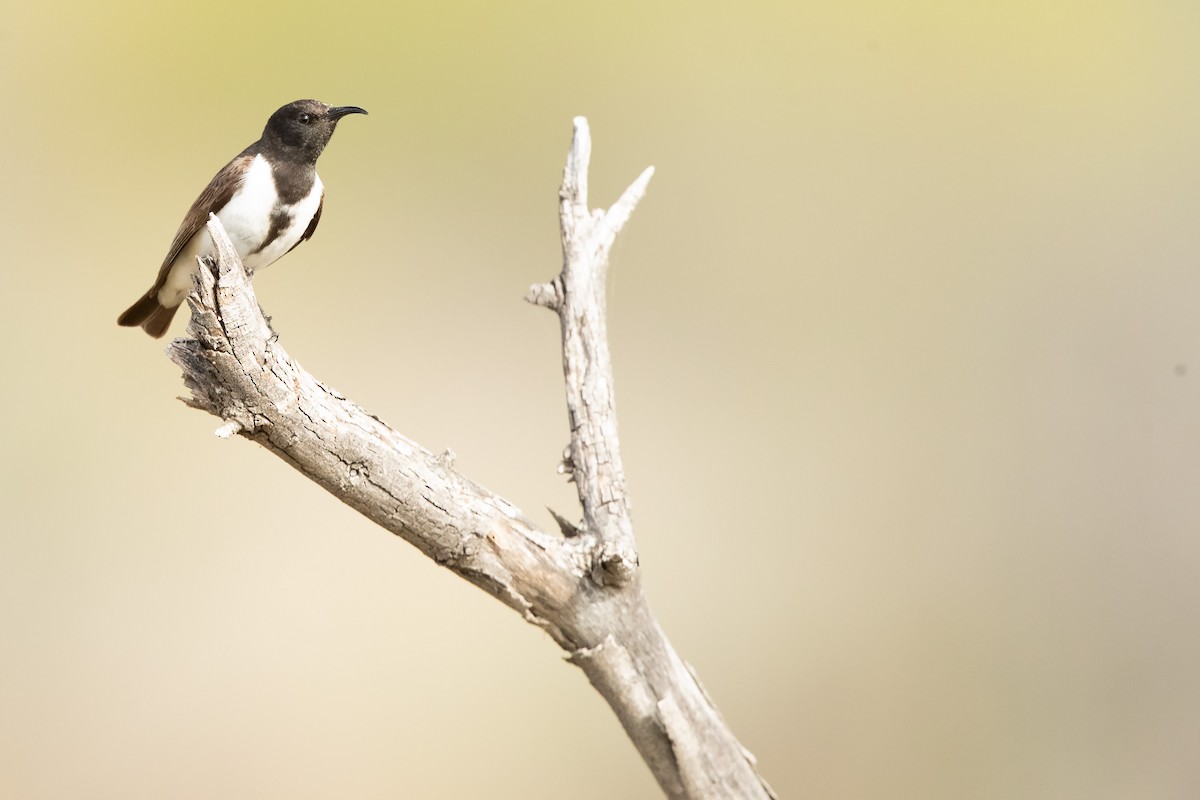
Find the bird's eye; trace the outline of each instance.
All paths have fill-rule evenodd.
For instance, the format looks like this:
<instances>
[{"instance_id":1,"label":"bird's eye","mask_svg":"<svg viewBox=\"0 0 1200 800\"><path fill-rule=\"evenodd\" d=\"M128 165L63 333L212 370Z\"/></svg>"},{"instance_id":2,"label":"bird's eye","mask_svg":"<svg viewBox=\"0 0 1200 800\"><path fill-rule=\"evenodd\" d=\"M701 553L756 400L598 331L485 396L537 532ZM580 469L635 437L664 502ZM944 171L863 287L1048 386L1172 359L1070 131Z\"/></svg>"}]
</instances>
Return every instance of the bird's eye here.
<instances>
[{"instance_id":1,"label":"bird's eye","mask_svg":"<svg viewBox=\"0 0 1200 800\"><path fill-rule=\"evenodd\" d=\"M311 114L307 113L303 113L299 115L298 120L301 124L307 125L312 123L314 118Z\"/></svg>"}]
</instances>

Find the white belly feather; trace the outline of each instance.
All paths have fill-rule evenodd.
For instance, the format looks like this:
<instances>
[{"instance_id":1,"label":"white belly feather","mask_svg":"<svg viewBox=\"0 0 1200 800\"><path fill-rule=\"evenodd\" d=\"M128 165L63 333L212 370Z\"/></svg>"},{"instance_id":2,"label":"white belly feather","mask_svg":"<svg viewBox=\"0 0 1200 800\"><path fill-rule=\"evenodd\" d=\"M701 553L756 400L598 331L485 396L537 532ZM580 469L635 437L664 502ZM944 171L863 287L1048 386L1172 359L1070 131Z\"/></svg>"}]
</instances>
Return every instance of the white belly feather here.
<instances>
[{"instance_id":1,"label":"white belly feather","mask_svg":"<svg viewBox=\"0 0 1200 800\"><path fill-rule=\"evenodd\" d=\"M278 210L292 213L292 224L263 249L259 249L269 233L271 219L279 198L269 163L260 155L256 155L250 164L240 188L217 214L230 239L246 267L256 270L265 268L290 250L300 240L320 205L323 192L322 181L317 177L309 194L296 203ZM179 305L191 289L193 275L197 267L196 258L200 255L215 255L215 249L206 227L201 229L183 248L173 262L166 281L158 294L158 302L167 307Z\"/></svg>"}]
</instances>

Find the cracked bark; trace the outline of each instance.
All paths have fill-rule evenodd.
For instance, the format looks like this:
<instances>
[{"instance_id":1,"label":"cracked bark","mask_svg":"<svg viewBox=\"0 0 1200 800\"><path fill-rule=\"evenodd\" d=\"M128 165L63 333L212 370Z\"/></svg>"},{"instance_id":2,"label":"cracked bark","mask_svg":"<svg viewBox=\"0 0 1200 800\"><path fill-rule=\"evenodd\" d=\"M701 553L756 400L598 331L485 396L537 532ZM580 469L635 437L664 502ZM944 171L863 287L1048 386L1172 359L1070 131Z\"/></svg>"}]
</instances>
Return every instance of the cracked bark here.
<instances>
[{"instance_id":1,"label":"cracked bark","mask_svg":"<svg viewBox=\"0 0 1200 800\"><path fill-rule=\"evenodd\" d=\"M560 532L543 532L512 504L459 474L453 467L453 453L432 454L307 373L288 355L259 308L245 270L215 216L208 223L219 254L200 271L190 302L189 338L172 341L167 353L183 370L189 405L221 417L220 437L238 435L260 444L345 503L546 630L608 702L668 798L765 798L773 796L688 665L679 658L651 613L643 593L616 428L615 401L605 325L604 283L609 249L647 187L653 169L647 169L608 211L587 208L587 173L591 141L585 119L578 117L560 195L563 253L563 272L551 282L532 287L526 299L555 311L560 318L571 439L561 467L577 484L584 519L577 525L556 514Z\"/></svg>"}]
</instances>

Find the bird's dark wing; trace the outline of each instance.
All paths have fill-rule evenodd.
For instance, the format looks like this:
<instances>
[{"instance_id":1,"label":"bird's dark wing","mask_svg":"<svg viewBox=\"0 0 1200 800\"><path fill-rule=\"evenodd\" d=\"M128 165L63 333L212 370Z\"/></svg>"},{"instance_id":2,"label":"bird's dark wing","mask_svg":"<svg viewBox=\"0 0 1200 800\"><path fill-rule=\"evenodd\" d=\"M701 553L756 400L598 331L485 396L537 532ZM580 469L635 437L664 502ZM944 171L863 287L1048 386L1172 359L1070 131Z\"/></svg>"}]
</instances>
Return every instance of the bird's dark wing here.
<instances>
[{"instance_id":1,"label":"bird's dark wing","mask_svg":"<svg viewBox=\"0 0 1200 800\"><path fill-rule=\"evenodd\" d=\"M156 293L164 284L173 262L192 237L207 224L209 214L217 212L226 205L242 184L245 172L253 158L253 154L243 152L219 171L194 202L185 216L172 242L151 292Z\"/></svg>"},{"instance_id":2,"label":"bird's dark wing","mask_svg":"<svg viewBox=\"0 0 1200 800\"><path fill-rule=\"evenodd\" d=\"M320 219L323 208L324 191L322 190L321 200L315 213L304 233L296 243L287 251L289 252L302 242L308 239L314 234Z\"/></svg>"}]
</instances>

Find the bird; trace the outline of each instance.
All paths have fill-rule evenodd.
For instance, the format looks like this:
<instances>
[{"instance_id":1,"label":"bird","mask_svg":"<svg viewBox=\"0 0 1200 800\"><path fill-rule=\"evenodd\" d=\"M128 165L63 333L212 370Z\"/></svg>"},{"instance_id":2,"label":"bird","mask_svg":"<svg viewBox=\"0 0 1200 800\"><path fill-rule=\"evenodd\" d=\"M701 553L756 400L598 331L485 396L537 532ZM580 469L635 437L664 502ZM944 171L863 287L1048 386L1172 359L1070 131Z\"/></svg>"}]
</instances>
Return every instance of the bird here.
<instances>
[{"instance_id":1,"label":"bird","mask_svg":"<svg viewBox=\"0 0 1200 800\"><path fill-rule=\"evenodd\" d=\"M210 213L217 216L247 269L252 272L267 267L314 234L323 210L324 186L314 166L333 134L339 120L348 115L369 113L358 106L331 106L310 98L285 104L270 116L260 137L219 170L188 210L174 237L152 287L117 319L120 326L143 328L153 338L163 337L172 319L192 287L198 256L215 256L215 248L206 226Z\"/></svg>"}]
</instances>

